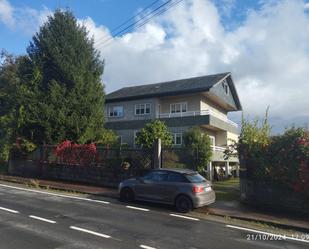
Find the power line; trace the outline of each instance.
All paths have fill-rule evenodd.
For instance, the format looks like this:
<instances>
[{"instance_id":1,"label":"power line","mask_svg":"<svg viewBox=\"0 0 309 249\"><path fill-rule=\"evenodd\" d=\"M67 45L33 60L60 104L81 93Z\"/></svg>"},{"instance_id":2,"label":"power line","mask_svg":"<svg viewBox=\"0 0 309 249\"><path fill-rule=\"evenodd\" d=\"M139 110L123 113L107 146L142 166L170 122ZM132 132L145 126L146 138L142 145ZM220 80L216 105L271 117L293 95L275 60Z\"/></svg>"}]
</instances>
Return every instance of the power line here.
<instances>
[{"instance_id":1,"label":"power line","mask_svg":"<svg viewBox=\"0 0 309 249\"><path fill-rule=\"evenodd\" d=\"M138 21L133 24L132 24L125 28L121 31L120 31L114 36L121 34L125 31L126 31L137 23L138 25L134 27L136 31L136 29L140 28L148 23L149 23L149 21L155 17L160 15L164 13L176 5L183 1L184 0L179 0L177 1L176 1L167 6L167 8L161 10L155 13L151 16L142 22L142 23L138 24L138 22L140 21ZM115 37L112 37L108 39L102 41L101 45L100 45L97 47L103 46L100 48L102 48L108 45L114 38ZM163 5L167 5L165 4L172 1L171 0L167 2ZM156 11L152 11L151 13L155 12ZM141 20L143 20L142 18Z\"/></svg>"},{"instance_id":2,"label":"power line","mask_svg":"<svg viewBox=\"0 0 309 249\"><path fill-rule=\"evenodd\" d=\"M163 9L162 8L170 5L168 5L169 3L173 4L172 1L174 0L169 0L167 1L156 8L140 19L131 24L123 29L119 31L110 38L104 40L99 43L97 43L97 46L99 46L103 45L113 39L113 37L117 36L123 33L131 28L134 28L135 25L140 23L140 22L144 21L146 17L151 16L146 20L149 20L154 16L156 15L156 12L162 11L159 9Z\"/></svg>"},{"instance_id":3,"label":"power line","mask_svg":"<svg viewBox=\"0 0 309 249\"><path fill-rule=\"evenodd\" d=\"M112 29L111 32L112 33L119 29L121 27L128 23L132 20L134 20L134 18L138 17L138 16L150 8L158 2L162 0L157 0L153 2L141 10L136 14L130 18L126 20L126 21Z\"/></svg>"}]
</instances>

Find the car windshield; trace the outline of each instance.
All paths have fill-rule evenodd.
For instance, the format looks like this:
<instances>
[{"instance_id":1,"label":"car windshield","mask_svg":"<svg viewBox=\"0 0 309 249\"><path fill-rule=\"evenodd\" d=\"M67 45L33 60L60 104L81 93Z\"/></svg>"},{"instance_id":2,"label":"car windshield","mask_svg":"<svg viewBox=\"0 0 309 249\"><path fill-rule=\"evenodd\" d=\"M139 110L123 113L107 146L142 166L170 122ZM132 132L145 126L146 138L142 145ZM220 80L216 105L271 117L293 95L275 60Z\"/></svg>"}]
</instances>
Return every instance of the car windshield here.
<instances>
[{"instance_id":1,"label":"car windshield","mask_svg":"<svg viewBox=\"0 0 309 249\"><path fill-rule=\"evenodd\" d=\"M191 174L186 174L187 179L192 183L197 183L206 182L206 179L204 177L197 173L193 173Z\"/></svg>"}]
</instances>

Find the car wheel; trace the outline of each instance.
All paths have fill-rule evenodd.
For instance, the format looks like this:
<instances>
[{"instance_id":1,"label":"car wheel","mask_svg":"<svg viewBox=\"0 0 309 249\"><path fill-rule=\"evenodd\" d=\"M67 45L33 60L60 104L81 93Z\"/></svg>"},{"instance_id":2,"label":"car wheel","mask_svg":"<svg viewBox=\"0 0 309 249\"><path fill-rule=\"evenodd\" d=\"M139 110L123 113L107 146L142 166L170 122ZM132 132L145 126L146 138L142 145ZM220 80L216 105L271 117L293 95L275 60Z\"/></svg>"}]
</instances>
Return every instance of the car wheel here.
<instances>
[{"instance_id":1,"label":"car wheel","mask_svg":"<svg viewBox=\"0 0 309 249\"><path fill-rule=\"evenodd\" d=\"M177 198L175 202L175 205L178 212L185 213L186 213L192 210L193 207L192 202L189 197L182 195L178 197Z\"/></svg>"},{"instance_id":2,"label":"car wheel","mask_svg":"<svg viewBox=\"0 0 309 249\"><path fill-rule=\"evenodd\" d=\"M129 202L133 202L135 198L134 193L130 188L126 187L126 188L121 189L120 193L120 197L121 201Z\"/></svg>"}]
</instances>

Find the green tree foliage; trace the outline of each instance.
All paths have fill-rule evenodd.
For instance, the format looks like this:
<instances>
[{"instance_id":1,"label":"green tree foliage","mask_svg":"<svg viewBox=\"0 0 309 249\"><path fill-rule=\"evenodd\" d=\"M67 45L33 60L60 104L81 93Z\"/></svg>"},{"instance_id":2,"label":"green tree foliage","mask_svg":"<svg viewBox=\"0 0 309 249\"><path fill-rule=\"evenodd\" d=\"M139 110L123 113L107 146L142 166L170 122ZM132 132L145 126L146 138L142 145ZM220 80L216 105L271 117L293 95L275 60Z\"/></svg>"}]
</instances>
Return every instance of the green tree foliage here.
<instances>
[{"instance_id":1,"label":"green tree foliage","mask_svg":"<svg viewBox=\"0 0 309 249\"><path fill-rule=\"evenodd\" d=\"M98 140L95 140L96 144L101 146L108 147L106 148L111 147L120 146L119 142L119 138L116 133L112 130L104 129L102 133L100 133Z\"/></svg>"},{"instance_id":2,"label":"green tree foliage","mask_svg":"<svg viewBox=\"0 0 309 249\"><path fill-rule=\"evenodd\" d=\"M1 52L1 58L2 62L0 66L0 143L0 159L5 161L8 159L9 151L17 138L23 136L22 131L23 133L24 124L27 122L29 115L27 115L29 110L33 109L33 105L32 101L34 98L33 90L31 88L31 80L25 81L27 75L25 72L27 69L27 57L23 56L15 57L5 52ZM26 139L22 139L23 142L30 143ZM21 73L25 73L25 77L21 77Z\"/></svg>"},{"instance_id":3,"label":"green tree foliage","mask_svg":"<svg viewBox=\"0 0 309 249\"><path fill-rule=\"evenodd\" d=\"M93 140L99 136L103 129L104 115L104 90L101 81L101 77L104 65L100 59L98 51L94 47L93 39L89 39L87 31L85 27L78 24L76 19L71 12L57 10L40 29L34 37L27 50L33 71L38 71L38 86L39 92L37 98L38 109L33 117L35 129L32 130L37 143L47 143L54 144L62 141L68 139L74 142L84 143ZM31 131L31 126L26 128Z\"/></svg>"},{"instance_id":4,"label":"green tree foliage","mask_svg":"<svg viewBox=\"0 0 309 249\"><path fill-rule=\"evenodd\" d=\"M238 153L240 160L241 167L246 170L246 178L252 180L266 183L270 186L277 185L303 193L309 196L309 131L306 129L293 127L286 130L283 134L275 136L270 136L270 128L268 122L268 113L267 111L264 120L260 123L256 120L252 122L243 119L242 124L242 129L239 141L232 143L226 152L226 157L233 156Z\"/></svg>"},{"instance_id":5,"label":"green tree foliage","mask_svg":"<svg viewBox=\"0 0 309 249\"><path fill-rule=\"evenodd\" d=\"M154 120L146 125L138 134L135 142L145 148L152 148L153 144L156 139L161 139L161 144L166 147L171 146L172 142L172 136L165 123L159 120Z\"/></svg>"},{"instance_id":6,"label":"green tree foliage","mask_svg":"<svg viewBox=\"0 0 309 249\"><path fill-rule=\"evenodd\" d=\"M207 165L211 160L212 155L211 142L209 137L207 134L203 134L200 128L198 127L193 127L184 134L184 146L189 149L196 151L197 155L197 168L199 172L203 172L207 167Z\"/></svg>"},{"instance_id":7,"label":"green tree foliage","mask_svg":"<svg viewBox=\"0 0 309 249\"><path fill-rule=\"evenodd\" d=\"M56 144L68 139L77 143L83 143L102 140L106 136L103 129L104 115L104 89L101 80L104 64L100 59L98 51L94 49L93 39L89 39L86 27L78 24L76 19L71 12L57 10L40 29L35 35L27 50L28 55L15 57L3 52L0 59L1 63L0 70L0 158L7 160L9 150L14 144L20 148L35 148L34 144L39 145L44 143Z\"/></svg>"}]
</instances>

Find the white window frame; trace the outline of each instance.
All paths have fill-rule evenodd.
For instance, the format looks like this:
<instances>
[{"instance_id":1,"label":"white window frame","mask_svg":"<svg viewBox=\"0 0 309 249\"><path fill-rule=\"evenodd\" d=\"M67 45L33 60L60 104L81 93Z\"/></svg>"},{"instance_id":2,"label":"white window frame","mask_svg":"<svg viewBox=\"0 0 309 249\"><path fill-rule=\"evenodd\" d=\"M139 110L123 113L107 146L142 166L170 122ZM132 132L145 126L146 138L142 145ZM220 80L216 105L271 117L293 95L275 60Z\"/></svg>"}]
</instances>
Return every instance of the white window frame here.
<instances>
[{"instance_id":1,"label":"white window frame","mask_svg":"<svg viewBox=\"0 0 309 249\"><path fill-rule=\"evenodd\" d=\"M136 142L137 133L141 132L139 131L141 130L134 130L133 144L133 148L139 148L142 146L137 145Z\"/></svg>"},{"instance_id":2,"label":"white window frame","mask_svg":"<svg viewBox=\"0 0 309 249\"><path fill-rule=\"evenodd\" d=\"M128 144L123 142L123 137L124 136L120 135L118 137L120 141L120 145L125 145Z\"/></svg>"},{"instance_id":3,"label":"white window frame","mask_svg":"<svg viewBox=\"0 0 309 249\"><path fill-rule=\"evenodd\" d=\"M142 103L138 104L135 104L135 115L139 115L137 116L144 115L149 115L151 112L151 104L149 103ZM149 105L149 113L146 112L147 108L147 105ZM144 113L141 113L141 110L144 109ZM137 113L138 108L140 111L140 113ZM142 107L143 105L143 109Z\"/></svg>"},{"instance_id":4,"label":"white window frame","mask_svg":"<svg viewBox=\"0 0 309 249\"><path fill-rule=\"evenodd\" d=\"M116 105L118 106L113 106L109 107L108 112L109 110L108 115L109 117L116 118L120 118L124 116L124 107L121 105ZM117 108L118 107L122 108L122 110L121 115L114 115L114 112L113 108ZM113 113L113 115L110 114Z\"/></svg>"},{"instance_id":5,"label":"white window frame","mask_svg":"<svg viewBox=\"0 0 309 249\"><path fill-rule=\"evenodd\" d=\"M216 142L215 144L216 140L215 142L215 136L209 135L208 135L210 139L211 143L211 147L212 147L214 151L216 144L215 146Z\"/></svg>"},{"instance_id":6,"label":"white window frame","mask_svg":"<svg viewBox=\"0 0 309 249\"><path fill-rule=\"evenodd\" d=\"M224 90L224 93L227 95L229 95L229 88L228 84L226 80L225 79L222 83L222 86Z\"/></svg>"},{"instance_id":7,"label":"white window frame","mask_svg":"<svg viewBox=\"0 0 309 249\"><path fill-rule=\"evenodd\" d=\"M181 146L183 143L183 133L182 133L177 132L172 134L173 136L173 145L176 146ZM181 143L179 144L176 143L177 139L176 138L177 135L180 135Z\"/></svg>"},{"instance_id":8,"label":"white window frame","mask_svg":"<svg viewBox=\"0 0 309 249\"><path fill-rule=\"evenodd\" d=\"M188 111L188 106L187 102L179 102L177 103L171 103L170 106L170 112L171 114L184 113ZM178 105L180 105L180 109L179 107L180 112L176 112L177 108L176 107ZM173 104L175 106L175 112L172 112L172 108ZM182 105L185 105L185 111L182 110Z\"/></svg>"}]
</instances>

